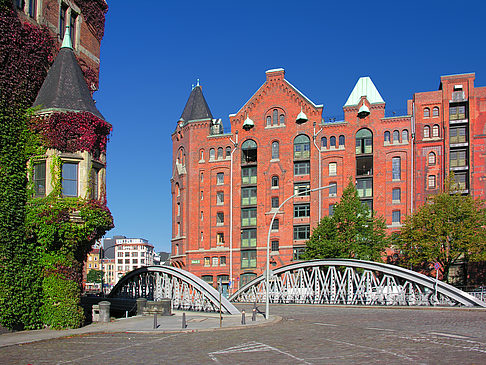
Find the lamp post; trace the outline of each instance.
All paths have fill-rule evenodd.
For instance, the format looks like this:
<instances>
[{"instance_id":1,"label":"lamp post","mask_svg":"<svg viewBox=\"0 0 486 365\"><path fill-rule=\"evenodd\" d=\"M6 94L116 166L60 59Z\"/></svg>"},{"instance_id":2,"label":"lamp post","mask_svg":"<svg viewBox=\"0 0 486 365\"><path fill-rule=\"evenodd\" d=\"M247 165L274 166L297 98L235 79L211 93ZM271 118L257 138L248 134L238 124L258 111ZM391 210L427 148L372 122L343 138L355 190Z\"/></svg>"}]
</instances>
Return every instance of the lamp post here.
<instances>
[{"instance_id":1,"label":"lamp post","mask_svg":"<svg viewBox=\"0 0 486 365\"><path fill-rule=\"evenodd\" d=\"M270 260L270 239L272 226L276 216L279 212L282 207L286 202L295 197L300 195L304 195L308 193L325 189L329 188L334 185L327 185L299 192L289 197L282 202L274 213L272 217L268 231L267 240L266 263L266 272L265 276L266 286L266 299L265 318L268 319L269 317L269 294L270 274L270 270L269 266Z\"/></svg>"}]
</instances>

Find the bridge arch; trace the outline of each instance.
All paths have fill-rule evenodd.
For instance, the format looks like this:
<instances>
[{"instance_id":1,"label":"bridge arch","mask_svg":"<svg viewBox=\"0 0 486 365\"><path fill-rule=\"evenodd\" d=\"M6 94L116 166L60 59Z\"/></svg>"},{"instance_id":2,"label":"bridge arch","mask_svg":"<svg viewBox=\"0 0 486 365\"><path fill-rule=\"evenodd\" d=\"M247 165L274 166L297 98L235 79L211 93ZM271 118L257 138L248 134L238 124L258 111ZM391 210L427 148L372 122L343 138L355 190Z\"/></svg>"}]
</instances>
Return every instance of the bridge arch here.
<instances>
[{"instance_id":1,"label":"bridge arch","mask_svg":"<svg viewBox=\"0 0 486 365\"><path fill-rule=\"evenodd\" d=\"M292 303L370 305L409 305L426 306L430 305L453 306L473 306L486 307L486 303L450 285L419 273L396 266L381 263L351 259L324 259L304 261L287 265L274 270L270 280L269 293L269 303ZM266 285L264 276L259 276L235 292L229 299L234 302L264 302L266 298Z\"/></svg>"},{"instance_id":2,"label":"bridge arch","mask_svg":"<svg viewBox=\"0 0 486 365\"><path fill-rule=\"evenodd\" d=\"M172 299L172 308L176 309L209 312L219 312L219 292L211 286L193 274L179 268L168 266L150 266L140 268L132 271L123 276L108 295L109 298L128 298L132 299L143 298L156 301L166 297ZM221 297L221 308L223 313L230 314L239 314L238 309L224 297Z\"/></svg>"}]
</instances>

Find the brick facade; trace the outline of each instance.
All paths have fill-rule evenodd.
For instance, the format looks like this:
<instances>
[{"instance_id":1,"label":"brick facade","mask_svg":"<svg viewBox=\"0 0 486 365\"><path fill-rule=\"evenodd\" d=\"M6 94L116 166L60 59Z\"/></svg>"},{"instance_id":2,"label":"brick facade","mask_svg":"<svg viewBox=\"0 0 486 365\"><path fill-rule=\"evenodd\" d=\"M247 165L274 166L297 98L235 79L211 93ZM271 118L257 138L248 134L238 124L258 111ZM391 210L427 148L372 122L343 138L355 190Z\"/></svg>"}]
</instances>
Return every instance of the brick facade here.
<instances>
[{"instance_id":1,"label":"brick facade","mask_svg":"<svg viewBox=\"0 0 486 365\"><path fill-rule=\"evenodd\" d=\"M389 232L399 229L404 216L410 213L441 186L449 170L467 177L461 191L484 198L486 187L485 154L486 122L486 88L474 88L474 74L441 77L441 88L437 91L417 93L408 102L408 115L385 117L385 104L369 78L360 78L344 109L344 120L328 122L322 120L323 106L315 104L284 79L284 69L266 71L266 81L238 112L230 115L231 133L223 133L218 120L213 119L208 109L205 117L194 120L180 120L173 135L172 217L172 265L184 268L214 284L221 278L226 287L231 277L235 283L234 290L265 270L268 227L277 206L300 189L336 184L336 189L325 189L293 198L285 204L277 215L278 226L271 230L271 261L273 269L299 259L299 250L305 246L306 238L321 217L331 213L349 179L356 182L361 198L386 220ZM428 126L431 130L427 138L422 134ZM455 152L453 168L450 164L451 152ZM460 114L459 105L466 108L465 116ZM430 115L424 117L424 108L430 108ZM451 133L455 133L453 143L449 140ZM202 94L198 85L194 90Z\"/></svg>"}]
</instances>

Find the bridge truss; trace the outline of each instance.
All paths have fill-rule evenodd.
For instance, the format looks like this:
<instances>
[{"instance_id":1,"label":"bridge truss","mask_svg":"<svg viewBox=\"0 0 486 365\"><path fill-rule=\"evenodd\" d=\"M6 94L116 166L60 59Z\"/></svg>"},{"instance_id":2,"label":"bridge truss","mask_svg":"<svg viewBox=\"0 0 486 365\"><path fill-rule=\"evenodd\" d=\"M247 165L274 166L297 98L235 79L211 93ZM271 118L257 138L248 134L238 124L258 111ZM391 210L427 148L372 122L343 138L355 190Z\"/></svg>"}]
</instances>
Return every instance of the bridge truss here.
<instances>
[{"instance_id":1,"label":"bridge truss","mask_svg":"<svg viewBox=\"0 0 486 365\"><path fill-rule=\"evenodd\" d=\"M367 261L348 259L327 259L305 261L284 266L274 270L270 279L269 292L269 303L330 304L363 305L447 306L473 306L486 307L486 303L472 296L445 283L419 273L391 265ZM264 276L260 276L242 287L229 298L232 302L266 302L266 282Z\"/></svg>"},{"instance_id":2,"label":"bridge truss","mask_svg":"<svg viewBox=\"0 0 486 365\"><path fill-rule=\"evenodd\" d=\"M220 296L218 291L198 277L184 270L178 268L167 266L151 266L137 269L126 274L110 292L109 297L114 298L128 298L132 299L143 298L150 300L156 301L170 297L173 309L208 312L219 312L220 304L219 300ZM221 309L223 313L230 314L237 314L240 312L223 295L221 298Z\"/></svg>"}]
</instances>

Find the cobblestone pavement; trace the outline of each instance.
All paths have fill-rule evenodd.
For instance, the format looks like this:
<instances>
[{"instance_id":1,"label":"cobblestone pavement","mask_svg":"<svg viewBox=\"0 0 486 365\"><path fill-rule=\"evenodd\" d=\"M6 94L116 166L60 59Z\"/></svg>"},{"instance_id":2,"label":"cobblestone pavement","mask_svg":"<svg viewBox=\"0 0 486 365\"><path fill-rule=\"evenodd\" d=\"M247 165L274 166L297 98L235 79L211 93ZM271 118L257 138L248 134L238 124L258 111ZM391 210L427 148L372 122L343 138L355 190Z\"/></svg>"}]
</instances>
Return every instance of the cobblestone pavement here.
<instances>
[{"instance_id":1,"label":"cobblestone pavement","mask_svg":"<svg viewBox=\"0 0 486 365\"><path fill-rule=\"evenodd\" d=\"M284 320L267 326L238 329L215 330L209 332L153 334L143 333L100 333L5 347L0 350L0 363L5 364L211 364L365 364L407 364L412 363L435 364L486 364L486 310L462 310L302 306L271 306L272 314L282 316Z\"/></svg>"}]
</instances>

